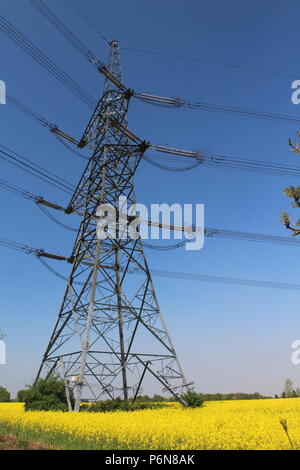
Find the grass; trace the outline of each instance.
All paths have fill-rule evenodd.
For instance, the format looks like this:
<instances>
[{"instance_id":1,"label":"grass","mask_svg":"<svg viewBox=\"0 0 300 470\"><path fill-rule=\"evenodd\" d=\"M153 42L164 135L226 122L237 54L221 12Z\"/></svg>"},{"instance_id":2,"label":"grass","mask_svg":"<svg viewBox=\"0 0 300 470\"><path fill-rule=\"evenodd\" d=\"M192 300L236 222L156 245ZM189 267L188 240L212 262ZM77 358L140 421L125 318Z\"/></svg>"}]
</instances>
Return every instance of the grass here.
<instances>
[{"instance_id":1,"label":"grass","mask_svg":"<svg viewBox=\"0 0 300 470\"><path fill-rule=\"evenodd\" d=\"M5 424L0 422L0 450L81 450L109 450L122 449L122 443L119 443L117 440L109 445L103 440L102 445L97 442L93 443L69 434L53 433L39 429L21 428L11 425Z\"/></svg>"},{"instance_id":2,"label":"grass","mask_svg":"<svg viewBox=\"0 0 300 470\"><path fill-rule=\"evenodd\" d=\"M18 439L15 435L11 434L0 434L0 450L49 450L50 448L43 443L35 441Z\"/></svg>"}]
</instances>

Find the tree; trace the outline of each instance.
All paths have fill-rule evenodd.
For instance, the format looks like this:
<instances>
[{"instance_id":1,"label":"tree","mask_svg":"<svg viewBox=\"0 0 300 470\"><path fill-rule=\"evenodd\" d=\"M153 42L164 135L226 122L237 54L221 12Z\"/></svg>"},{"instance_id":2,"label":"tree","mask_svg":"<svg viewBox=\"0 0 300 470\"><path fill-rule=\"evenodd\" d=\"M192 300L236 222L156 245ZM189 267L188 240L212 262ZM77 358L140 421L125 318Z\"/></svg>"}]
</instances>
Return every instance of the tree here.
<instances>
[{"instance_id":1,"label":"tree","mask_svg":"<svg viewBox=\"0 0 300 470\"><path fill-rule=\"evenodd\" d=\"M300 397L300 389L298 386L295 391L297 397Z\"/></svg>"},{"instance_id":2,"label":"tree","mask_svg":"<svg viewBox=\"0 0 300 470\"><path fill-rule=\"evenodd\" d=\"M154 402L162 402L166 401L166 398L158 394L154 394L153 399Z\"/></svg>"},{"instance_id":3,"label":"tree","mask_svg":"<svg viewBox=\"0 0 300 470\"><path fill-rule=\"evenodd\" d=\"M25 401L25 411L32 410L47 411L51 410L64 411L68 410L66 387L64 381L59 378L51 375L48 379L38 379L26 392ZM74 406L74 397L72 391L69 389L69 395L72 407Z\"/></svg>"},{"instance_id":4,"label":"tree","mask_svg":"<svg viewBox=\"0 0 300 470\"><path fill-rule=\"evenodd\" d=\"M285 383L284 388L285 397L289 398L294 396L293 393L293 382L289 379L287 379Z\"/></svg>"},{"instance_id":5,"label":"tree","mask_svg":"<svg viewBox=\"0 0 300 470\"><path fill-rule=\"evenodd\" d=\"M201 395L194 390L194 388L189 388L185 394L183 394L181 398L183 399L188 406L189 407L193 408L197 408L202 406L204 401Z\"/></svg>"},{"instance_id":6,"label":"tree","mask_svg":"<svg viewBox=\"0 0 300 470\"><path fill-rule=\"evenodd\" d=\"M18 403L19 402L24 403L26 401L26 397L28 392L28 389L24 389L26 390L22 390L18 391L17 396Z\"/></svg>"},{"instance_id":7,"label":"tree","mask_svg":"<svg viewBox=\"0 0 300 470\"><path fill-rule=\"evenodd\" d=\"M9 402L10 400L10 394L6 388L0 386L0 402Z\"/></svg>"},{"instance_id":8,"label":"tree","mask_svg":"<svg viewBox=\"0 0 300 470\"><path fill-rule=\"evenodd\" d=\"M282 221L286 227L288 229L292 232L292 236L296 236L300 234L300 219L293 223L290 215L286 211L282 211ZM300 208L300 186L296 187L292 185L283 191L285 195L293 200L292 207L296 208ZM300 144L294 144L289 138L289 144L292 151L296 154L300 154ZM298 139L300 139L300 131L297 131Z\"/></svg>"}]
</instances>

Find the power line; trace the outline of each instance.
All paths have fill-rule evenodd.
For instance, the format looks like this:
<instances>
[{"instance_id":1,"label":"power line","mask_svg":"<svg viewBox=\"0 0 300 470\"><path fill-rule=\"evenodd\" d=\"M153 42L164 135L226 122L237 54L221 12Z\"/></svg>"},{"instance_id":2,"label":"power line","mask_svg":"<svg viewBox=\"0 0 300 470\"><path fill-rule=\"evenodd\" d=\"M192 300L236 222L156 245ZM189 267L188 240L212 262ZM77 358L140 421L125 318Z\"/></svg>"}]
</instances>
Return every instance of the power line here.
<instances>
[{"instance_id":1,"label":"power line","mask_svg":"<svg viewBox=\"0 0 300 470\"><path fill-rule=\"evenodd\" d=\"M121 50L142 54L146 54L154 56L158 56L181 60L194 62L203 63L236 69L267 74L274 76L280 76L290 78L298 78L298 74L290 74L283 72L275 71L263 68L247 66L220 61L215 60L211 59L195 57L191 57L183 55L168 53L150 50L125 47L120 47ZM87 15L83 13L81 9L77 6L73 0L69 0L72 5L77 11L88 23L101 38L107 43L109 42L100 30L96 26Z\"/></svg>"},{"instance_id":2,"label":"power line","mask_svg":"<svg viewBox=\"0 0 300 470\"><path fill-rule=\"evenodd\" d=\"M94 30L108 45L109 43L109 42L105 36L103 34L88 17L83 12L75 3L73 0L70 0L71 5L77 10L77 11Z\"/></svg>"},{"instance_id":3,"label":"power line","mask_svg":"<svg viewBox=\"0 0 300 470\"><path fill-rule=\"evenodd\" d=\"M270 281L265 281L226 277L187 273L168 271L153 269L151 273L155 276L165 278L178 279L190 281L205 282L227 284L247 286L251 287L270 288L276 289L295 290L300 290L300 284L285 283ZM36 258L53 274L63 280L69 280L63 276L55 270L47 263L42 258L38 257ZM133 271L135 272L130 272L130 274L139 274L139 271Z\"/></svg>"},{"instance_id":4,"label":"power line","mask_svg":"<svg viewBox=\"0 0 300 470\"><path fill-rule=\"evenodd\" d=\"M96 101L76 82L58 66L46 55L21 33L7 20L0 14L0 29L9 37L21 48L26 52L43 67L59 81L86 104L91 108L94 109L96 105Z\"/></svg>"},{"instance_id":5,"label":"power line","mask_svg":"<svg viewBox=\"0 0 300 470\"><path fill-rule=\"evenodd\" d=\"M265 112L243 108L220 105L194 101L178 98L166 98L158 96L134 92L133 96L138 99L152 105L168 107L185 108L189 109L240 115L248 117L282 122L295 123L300 123L300 118L291 116ZM40 0L31 0L32 4L71 42L75 48L91 61L96 64L98 69L103 73L103 65L82 42L44 3ZM123 84L119 82L119 86L123 89L126 89Z\"/></svg>"},{"instance_id":6,"label":"power line","mask_svg":"<svg viewBox=\"0 0 300 470\"><path fill-rule=\"evenodd\" d=\"M57 277L60 278L60 279L68 282L68 278L67 277L62 275L56 270L51 267L50 264L45 261L46 260L39 256L36 256L36 259L41 262L42 265L49 271ZM84 283L79 281L73 281L74 284L79 285L84 285Z\"/></svg>"},{"instance_id":7,"label":"power line","mask_svg":"<svg viewBox=\"0 0 300 470\"><path fill-rule=\"evenodd\" d=\"M152 154L146 153L143 158L149 163L165 170L177 172L191 170L201 165L205 166L209 166L243 170L261 174L269 174L283 176L292 176L299 177L300 168L290 165L284 165L256 160L244 159L220 155L204 155L191 165L183 167L176 168L157 163L156 160L160 160L164 162L174 162L178 163L178 158L170 156L166 157L158 154ZM41 124L51 129L56 127L47 120L29 107L11 95L8 95L8 100L11 104L24 113ZM54 136L58 139L60 143L67 147L71 151L84 160L89 160L89 158L78 152L70 146L61 138L56 134L52 132Z\"/></svg>"},{"instance_id":8,"label":"power line","mask_svg":"<svg viewBox=\"0 0 300 470\"><path fill-rule=\"evenodd\" d=\"M7 94L6 97L8 102L18 109L19 110L27 115L34 120L47 127L51 127L51 125L47 120L16 98L10 94Z\"/></svg>"},{"instance_id":9,"label":"power line","mask_svg":"<svg viewBox=\"0 0 300 470\"><path fill-rule=\"evenodd\" d=\"M35 249L26 245L21 244L21 243L4 238L0 237L0 246L8 248L16 251L21 252L28 254L31 254L35 252Z\"/></svg>"},{"instance_id":10,"label":"power line","mask_svg":"<svg viewBox=\"0 0 300 470\"><path fill-rule=\"evenodd\" d=\"M145 248L146 248L159 251L168 251L176 249L181 247L185 245L189 240L188 240L185 239L181 241L171 245L157 245L151 244L142 240L141 241L142 246Z\"/></svg>"},{"instance_id":11,"label":"power line","mask_svg":"<svg viewBox=\"0 0 300 470\"><path fill-rule=\"evenodd\" d=\"M156 269L152 269L152 274L155 276L165 278L177 279L189 281L205 282L236 285L255 287L266 288L280 289L291 290L300 290L300 284L286 283L271 281L265 281L249 279L226 277L220 276L216 276L201 274L196 274L180 272L162 270ZM52 273L63 279L65 278L52 268L43 260L43 263L47 269L49 269ZM129 272L129 274L141 274L140 270L137 269Z\"/></svg>"},{"instance_id":12,"label":"power line","mask_svg":"<svg viewBox=\"0 0 300 470\"><path fill-rule=\"evenodd\" d=\"M216 168L218 167L230 169L234 169L258 174L262 174L278 176L300 177L300 166L284 165L277 163L248 159L244 159L236 157L232 157L223 155L202 155L200 151L200 158L196 152L195 152L193 156L197 163L194 167L194 165L182 168L186 170L192 169L196 167L203 166ZM146 158L144 157L147 162L154 164L160 168L171 171L180 171L175 168L165 165L161 165L155 162L156 160L168 163L171 162L179 162L177 157L167 156L163 156L156 154L146 154ZM181 157L186 155L180 154Z\"/></svg>"},{"instance_id":13,"label":"power line","mask_svg":"<svg viewBox=\"0 0 300 470\"><path fill-rule=\"evenodd\" d=\"M37 205L44 214L52 221L63 228L73 232L78 232L78 229L69 226L65 224L60 221L47 210L42 204L38 203Z\"/></svg>"},{"instance_id":14,"label":"power line","mask_svg":"<svg viewBox=\"0 0 300 470\"><path fill-rule=\"evenodd\" d=\"M218 238L238 240L263 243L282 245L288 246L292 246L300 248L300 239L296 239L292 237L287 237L275 235L265 234L261 234L250 232L235 231L231 230L205 227L204 230L204 236L208 238ZM191 240L185 239L185 240L178 242L174 245L168 246L164 246L148 245L143 239L142 242L143 246L153 248L160 250L166 250L180 247ZM197 227L193 227L194 232Z\"/></svg>"},{"instance_id":15,"label":"power line","mask_svg":"<svg viewBox=\"0 0 300 470\"><path fill-rule=\"evenodd\" d=\"M212 165L217 164L224 167L231 168L236 168L242 170L271 174L294 176L299 177L299 167L296 167L255 160L238 159L239 158L222 155L206 155L197 150L193 150L193 151L157 145L148 142L147 149L151 149L163 154L184 157L190 160L192 159L198 162L202 162L203 164ZM120 133L135 144L142 144L142 140L125 126L119 122L114 120L112 124ZM156 159L156 155L152 157Z\"/></svg>"},{"instance_id":16,"label":"power line","mask_svg":"<svg viewBox=\"0 0 300 470\"><path fill-rule=\"evenodd\" d=\"M218 283L238 285L257 287L273 288L280 289L300 290L300 284L285 283L270 281L265 281L236 278L226 277L206 275L202 274L197 274L178 272L169 271L154 269L152 271L153 275L160 277L185 280L194 281ZM138 271L135 273L138 274Z\"/></svg>"},{"instance_id":17,"label":"power line","mask_svg":"<svg viewBox=\"0 0 300 470\"><path fill-rule=\"evenodd\" d=\"M60 143L66 148L74 154L82 159L89 162L90 158L84 155L77 151L70 145L66 143L65 139L64 139L60 136L54 132L51 132L58 141Z\"/></svg>"},{"instance_id":18,"label":"power line","mask_svg":"<svg viewBox=\"0 0 300 470\"><path fill-rule=\"evenodd\" d=\"M54 131L58 129L57 126L52 123L37 113L29 107L16 98L10 94L7 94L7 101L11 104L17 109L25 114L43 126L47 127L55 138L70 151L78 156L82 159L88 161L89 157L86 156L77 151L65 142L63 138Z\"/></svg>"},{"instance_id":19,"label":"power line","mask_svg":"<svg viewBox=\"0 0 300 470\"><path fill-rule=\"evenodd\" d=\"M183 100L183 106L187 108L197 110L201 110L213 112L218 112L230 114L235 114L244 116L249 117L263 119L276 121L294 123L300 123L300 118L294 117L295 116L281 115L279 114L262 112L243 108L226 106L215 104L211 104L202 102L198 102Z\"/></svg>"},{"instance_id":20,"label":"power line","mask_svg":"<svg viewBox=\"0 0 300 470\"><path fill-rule=\"evenodd\" d=\"M199 102L171 97L173 98L163 97L142 93L135 92L134 97L139 100L149 104L158 105L169 108L177 108L175 109L183 108L213 112L218 112L227 114L231 114L248 117L259 119L269 120L281 122L296 123L300 124L300 118L292 116L265 112L243 108L227 106L216 104L212 104L204 102Z\"/></svg>"},{"instance_id":21,"label":"power line","mask_svg":"<svg viewBox=\"0 0 300 470\"><path fill-rule=\"evenodd\" d=\"M27 162L34 166L38 169L43 171L45 173L53 177L62 183L63 183L71 188L71 189L74 188L74 185L70 183L66 180L39 165L31 160L27 158L7 147L2 144L0 144L0 148L1 147L7 151L8 151L17 156L26 162Z\"/></svg>"},{"instance_id":22,"label":"power line","mask_svg":"<svg viewBox=\"0 0 300 470\"><path fill-rule=\"evenodd\" d=\"M78 51L89 59L93 54L85 44L67 27L63 21L59 19L49 7L41 0L31 0L32 5L54 26L64 35L67 40L71 42L71 43Z\"/></svg>"},{"instance_id":23,"label":"power line","mask_svg":"<svg viewBox=\"0 0 300 470\"><path fill-rule=\"evenodd\" d=\"M284 72L274 71L267 69L256 67L244 66L242 65L213 60L212 59L198 58L186 56L147 50L137 49L135 48L121 47L121 49L126 51L145 54L170 58L194 62L202 63L206 63L219 66L231 68L260 73L267 74L274 76L280 76L290 78L298 78L298 74L289 74Z\"/></svg>"},{"instance_id":24,"label":"power line","mask_svg":"<svg viewBox=\"0 0 300 470\"><path fill-rule=\"evenodd\" d=\"M224 229L206 227L204 230L205 237L212 238L219 238L240 240L272 244L285 245L300 247L300 240L296 239L293 237L285 237L276 235L264 234L249 232L236 231ZM33 194L26 190L14 184L0 178L0 187L11 192L27 199L33 200L39 203L38 205L41 209L52 221L69 230L74 231L78 231L73 227L68 226L60 221L49 212L40 202L45 200L43 198ZM189 240L184 240L172 245L154 245L142 240L142 243L144 247L163 251L177 248L182 246ZM53 205L57 208L64 210L61 206ZM193 227L194 231L197 227Z\"/></svg>"},{"instance_id":25,"label":"power line","mask_svg":"<svg viewBox=\"0 0 300 470\"><path fill-rule=\"evenodd\" d=\"M135 91L134 96L138 99L154 105L159 105L169 107L184 108L214 112L219 112L229 114L235 114L255 118L284 122L295 123L300 123L300 118L290 116L264 112L243 108L227 106L202 102L198 102L179 98L167 98L141 93L136 93ZM80 40L41 0L31 0L32 4L70 41L74 47L91 61L101 64L99 60L95 58L88 48Z\"/></svg>"},{"instance_id":26,"label":"power line","mask_svg":"<svg viewBox=\"0 0 300 470\"><path fill-rule=\"evenodd\" d=\"M255 287L259 287L294 290L300 290L300 284L285 283L272 281L265 281L249 279L227 277L198 274L179 272L156 269L152 269L153 276L176 279L201 282L207 282L238 285ZM45 250L38 250L26 245L21 244L21 243L0 237L0 246L4 247L28 254L42 254ZM46 267L52 271L56 275L64 279L63 277L48 265ZM140 274L141 272L138 268L130 272L130 274ZM56 257L56 259L68 260L68 258L60 257Z\"/></svg>"},{"instance_id":27,"label":"power line","mask_svg":"<svg viewBox=\"0 0 300 470\"><path fill-rule=\"evenodd\" d=\"M32 200L35 199L35 196L31 193L5 180L1 179L0 180L0 187L5 190L12 192L12 193L25 198L28 199Z\"/></svg>"},{"instance_id":28,"label":"power line","mask_svg":"<svg viewBox=\"0 0 300 470\"><path fill-rule=\"evenodd\" d=\"M160 160L167 163L172 162L179 163L178 158L170 155L167 157L157 154L152 154L146 153L143 158L149 163L162 169L175 172L186 171L193 169L200 166L220 167L230 169L237 169L243 171L248 171L253 173L273 175L300 177L300 169L296 166L279 164L257 160L245 159L221 155L203 155L194 163L188 166L176 168L155 162ZM56 127L47 120L29 107L11 95L8 95L8 100L11 104L24 113L41 124L51 129ZM56 134L52 132L59 142L81 158L88 161L90 158L78 152L70 146L61 138ZM196 152L192 155L195 159Z\"/></svg>"},{"instance_id":29,"label":"power line","mask_svg":"<svg viewBox=\"0 0 300 470\"><path fill-rule=\"evenodd\" d=\"M161 270L157 269L153 269L151 273L155 276L165 278L177 279L189 281L205 282L238 285L253 287L268 288L290 290L300 290L300 284L285 283L270 281L265 281L236 278L216 276L178 272ZM63 280L69 280L62 275L57 271L50 266L45 260L40 257L36 257L44 266L48 270L57 277ZM129 272L129 274L140 274L139 270L134 270Z\"/></svg>"},{"instance_id":30,"label":"power line","mask_svg":"<svg viewBox=\"0 0 300 470\"><path fill-rule=\"evenodd\" d=\"M105 75L105 77L117 86L120 90L126 91L126 88L120 80L122 79L116 76L109 71L105 64L101 61L92 53L88 47L84 45L82 41L67 27L63 21L59 19L57 15L41 0L31 0L33 5L43 14L43 16L51 22L53 26L55 26L64 36L83 56L89 60L89 62L96 66L97 70L101 73ZM108 41L103 37L104 40Z\"/></svg>"},{"instance_id":31,"label":"power line","mask_svg":"<svg viewBox=\"0 0 300 470\"><path fill-rule=\"evenodd\" d=\"M209 238L213 238L215 237L220 238L250 241L257 242L267 243L272 244L287 245L296 246L300 247L300 241L292 237L286 237L274 235L264 234L260 234L249 232L234 231L230 230L223 229L209 228L208 227L204 229L205 236Z\"/></svg>"},{"instance_id":32,"label":"power line","mask_svg":"<svg viewBox=\"0 0 300 470\"><path fill-rule=\"evenodd\" d=\"M58 176L53 173L30 160L24 157L18 153L1 144L0 143L0 148L5 149L0 151L5 157L1 156L2 159L3 157L6 161L10 161L5 158L6 157L11 159L15 162L19 163L33 172L36 172L38 177L40 175L44 178L46 178L51 181L72 192L75 186L65 180L59 176ZM11 154L7 153L10 152Z\"/></svg>"},{"instance_id":33,"label":"power line","mask_svg":"<svg viewBox=\"0 0 300 470\"><path fill-rule=\"evenodd\" d=\"M0 158L26 172L55 187L56 188L69 194L73 194L74 189L73 185L62 178L49 171L38 165L32 161L24 157L18 153L0 144Z\"/></svg>"},{"instance_id":34,"label":"power line","mask_svg":"<svg viewBox=\"0 0 300 470\"><path fill-rule=\"evenodd\" d=\"M177 168L164 165L158 163L152 160L156 158L157 157L151 157L147 154L148 155L144 154L143 159L152 165L153 165L161 169L168 170L166 171L179 172L188 171L196 168L202 164L202 162L201 161L197 161L191 165L182 167L177 167ZM178 162L177 158L177 160L173 159Z\"/></svg>"}]
</instances>

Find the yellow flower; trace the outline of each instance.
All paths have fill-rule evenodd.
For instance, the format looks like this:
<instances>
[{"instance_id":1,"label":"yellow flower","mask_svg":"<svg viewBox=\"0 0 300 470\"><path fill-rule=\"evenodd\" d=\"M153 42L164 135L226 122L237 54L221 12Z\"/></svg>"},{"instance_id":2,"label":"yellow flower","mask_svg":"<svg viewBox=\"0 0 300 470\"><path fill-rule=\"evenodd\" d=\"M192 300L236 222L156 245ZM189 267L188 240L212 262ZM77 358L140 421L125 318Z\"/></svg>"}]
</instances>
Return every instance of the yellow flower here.
<instances>
[{"instance_id":1,"label":"yellow flower","mask_svg":"<svg viewBox=\"0 0 300 470\"><path fill-rule=\"evenodd\" d=\"M276 399L212 402L206 402L203 408L195 409L185 409L175 402L163 408L130 412L91 413L83 411L79 413L49 412L25 412L21 403L0 403L0 427L24 431L24 432L56 436L58 445L66 439L73 442L82 442L86 448L139 449L243 449L249 450L289 449L290 445L283 429L278 423L288 422L288 430L295 449L300 449L300 397L289 399Z\"/></svg>"}]
</instances>

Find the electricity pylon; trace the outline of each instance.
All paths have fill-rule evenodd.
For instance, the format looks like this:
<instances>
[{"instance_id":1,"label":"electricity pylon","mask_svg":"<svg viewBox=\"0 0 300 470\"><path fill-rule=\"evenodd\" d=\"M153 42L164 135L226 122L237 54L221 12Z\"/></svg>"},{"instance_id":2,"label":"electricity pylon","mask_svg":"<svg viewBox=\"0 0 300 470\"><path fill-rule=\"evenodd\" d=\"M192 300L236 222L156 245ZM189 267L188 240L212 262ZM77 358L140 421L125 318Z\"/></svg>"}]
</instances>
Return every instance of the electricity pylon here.
<instances>
[{"instance_id":1,"label":"electricity pylon","mask_svg":"<svg viewBox=\"0 0 300 470\"><path fill-rule=\"evenodd\" d=\"M118 89L110 79L106 78L104 92L86 129L79 145L92 149L93 153L70 202L66 212L80 214L82 218L70 260L72 267L59 314L37 377L45 377L54 373L64 378L67 392L72 386L76 400L74 410L78 412L82 398L93 402L107 397L114 398L119 396L136 398L142 390L142 383L150 376L162 385L163 390L172 393L178 400L186 382L173 345L160 311L150 273L140 238L125 237L116 230L116 236L102 239L97 235L97 210L100 204L109 204L116 209L117 218L122 219L122 210L119 205L120 198L127 198L127 205L135 204L134 174L148 146L147 142L131 143L114 123L118 122L122 128L127 127L127 113L131 92ZM119 47L117 41L111 41L108 70L122 83Z\"/></svg>"}]
</instances>

